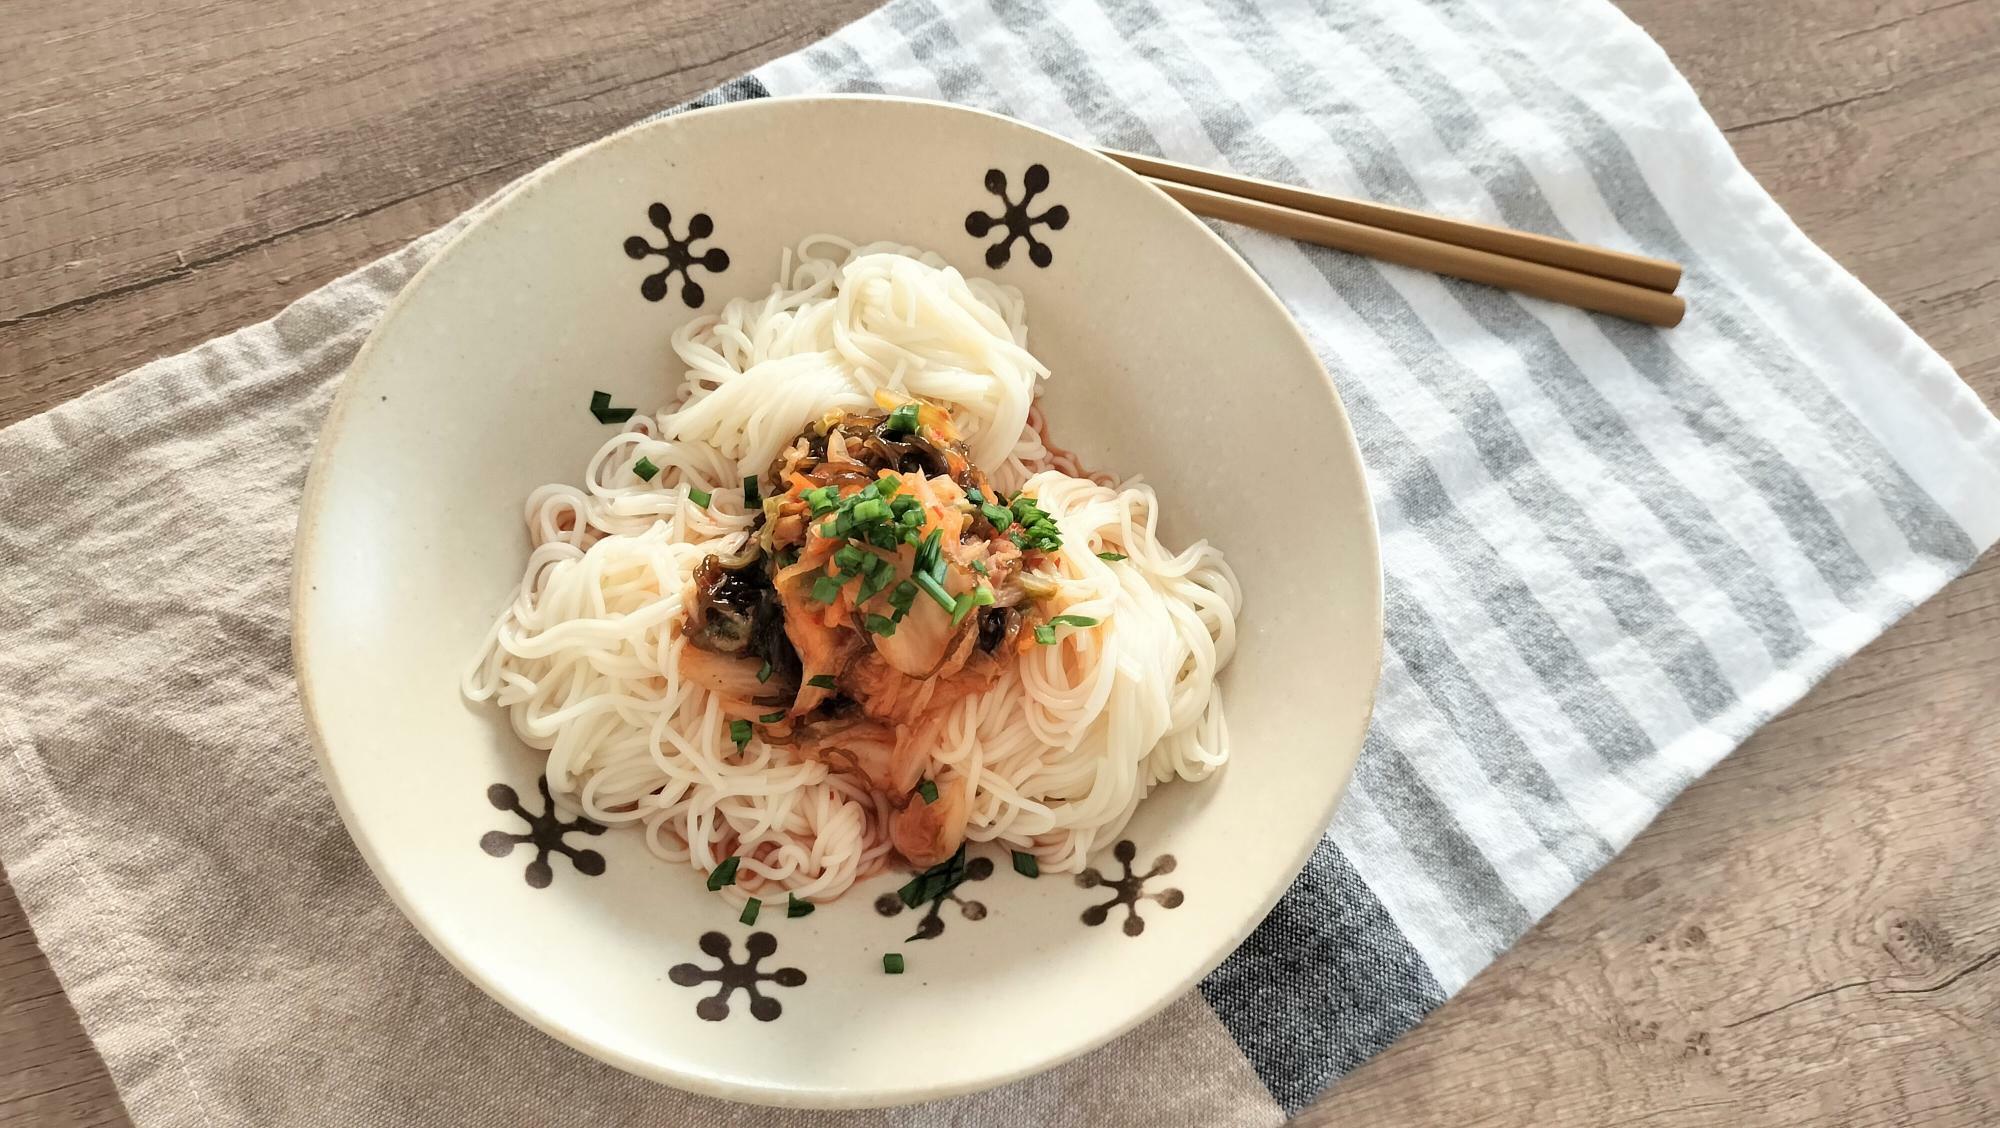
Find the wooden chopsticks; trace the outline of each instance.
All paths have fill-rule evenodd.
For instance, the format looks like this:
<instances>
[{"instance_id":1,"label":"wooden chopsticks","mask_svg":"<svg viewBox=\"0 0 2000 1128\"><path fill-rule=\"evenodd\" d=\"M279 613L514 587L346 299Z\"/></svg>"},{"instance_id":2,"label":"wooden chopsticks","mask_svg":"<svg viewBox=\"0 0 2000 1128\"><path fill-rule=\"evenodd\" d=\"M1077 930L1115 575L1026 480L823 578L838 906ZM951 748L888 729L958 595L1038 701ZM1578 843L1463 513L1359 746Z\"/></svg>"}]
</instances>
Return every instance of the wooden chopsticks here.
<instances>
[{"instance_id":1,"label":"wooden chopsticks","mask_svg":"<svg viewBox=\"0 0 2000 1128\"><path fill-rule=\"evenodd\" d=\"M1287 185L1222 173L1147 156L1108 149L1100 152L1144 178L1194 214L1241 224L1283 236L1657 326L1672 327L1683 319L1686 304L1673 293L1683 273L1679 264L1516 230L1452 219L1396 207L1312 192Z\"/></svg>"}]
</instances>

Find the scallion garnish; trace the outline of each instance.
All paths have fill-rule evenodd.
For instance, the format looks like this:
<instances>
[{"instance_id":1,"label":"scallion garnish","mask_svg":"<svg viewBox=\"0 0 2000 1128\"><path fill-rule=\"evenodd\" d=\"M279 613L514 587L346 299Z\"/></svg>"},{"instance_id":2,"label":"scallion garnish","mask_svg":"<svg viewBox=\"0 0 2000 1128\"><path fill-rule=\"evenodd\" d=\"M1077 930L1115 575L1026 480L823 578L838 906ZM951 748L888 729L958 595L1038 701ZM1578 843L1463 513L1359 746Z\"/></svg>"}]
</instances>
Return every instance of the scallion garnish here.
<instances>
[{"instance_id":1,"label":"scallion garnish","mask_svg":"<svg viewBox=\"0 0 2000 1128\"><path fill-rule=\"evenodd\" d=\"M966 879L966 846L962 843L953 856L917 875L897 890L897 896L906 907L914 909L924 903L947 895Z\"/></svg>"},{"instance_id":2,"label":"scallion garnish","mask_svg":"<svg viewBox=\"0 0 2000 1128\"><path fill-rule=\"evenodd\" d=\"M761 908L761 902L759 898L751 897L747 901L739 917L739 922L744 925L755 925Z\"/></svg>"},{"instance_id":3,"label":"scallion garnish","mask_svg":"<svg viewBox=\"0 0 2000 1128\"><path fill-rule=\"evenodd\" d=\"M996 597L991 587L982 583L972 591L974 604L981 606L992 606L996 601Z\"/></svg>"},{"instance_id":4,"label":"scallion garnish","mask_svg":"<svg viewBox=\"0 0 2000 1128\"><path fill-rule=\"evenodd\" d=\"M650 482L659 473L659 469L649 458L642 456L633 464L633 471L641 480Z\"/></svg>"},{"instance_id":5,"label":"scallion garnish","mask_svg":"<svg viewBox=\"0 0 2000 1128\"><path fill-rule=\"evenodd\" d=\"M955 610L955 599L936 578L925 572L916 572L912 578L919 589L929 596L948 612Z\"/></svg>"},{"instance_id":6,"label":"scallion garnish","mask_svg":"<svg viewBox=\"0 0 2000 1128\"><path fill-rule=\"evenodd\" d=\"M882 637L890 637L896 633L897 625L893 618L876 614L868 614L863 622L868 631Z\"/></svg>"},{"instance_id":7,"label":"scallion garnish","mask_svg":"<svg viewBox=\"0 0 2000 1128\"><path fill-rule=\"evenodd\" d=\"M1010 503L1010 516L1021 524L1024 532L1009 536L1022 549L1033 548L1048 552L1059 550L1062 543L1059 531L1048 513L1039 508L1033 499L1021 494Z\"/></svg>"},{"instance_id":8,"label":"scallion garnish","mask_svg":"<svg viewBox=\"0 0 2000 1128\"><path fill-rule=\"evenodd\" d=\"M795 894L788 893L788 898L786 914L788 918L796 918L809 915L817 908L814 903L797 898Z\"/></svg>"},{"instance_id":9,"label":"scallion garnish","mask_svg":"<svg viewBox=\"0 0 2000 1128\"><path fill-rule=\"evenodd\" d=\"M744 750L752 735L752 727L748 721L738 719L730 722L729 728L731 739L739 752Z\"/></svg>"},{"instance_id":10,"label":"scallion garnish","mask_svg":"<svg viewBox=\"0 0 2000 1128\"><path fill-rule=\"evenodd\" d=\"M626 407L622 408L612 407L610 394L602 391L595 391L590 402L590 411L599 422L606 424L622 423L630 419L636 412L636 408Z\"/></svg>"},{"instance_id":11,"label":"scallion garnish","mask_svg":"<svg viewBox=\"0 0 2000 1128\"><path fill-rule=\"evenodd\" d=\"M773 675L774 671L772 664L767 660L761 666L757 673L757 680L761 683L765 683L769 681Z\"/></svg>"},{"instance_id":12,"label":"scallion garnish","mask_svg":"<svg viewBox=\"0 0 2000 1128\"><path fill-rule=\"evenodd\" d=\"M761 499L758 480L756 475L750 475L743 478L744 505L746 509L761 505Z\"/></svg>"},{"instance_id":13,"label":"scallion garnish","mask_svg":"<svg viewBox=\"0 0 2000 1128\"><path fill-rule=\"evenodd\" d=\"M907 402L892 410L882 426L882 431L887 434L895 434L912 433L918 429L919 405L915 402Z\"/></svg>"},{"instance_id":14,"label":"scallion garnish","mask_svg":"<svg viewBox=\"0 0 2000 1128\"><path fill-rule=\"evenodd\" d=\"M1056 636L1053 627L1045 624L1034 627L1033 637L1039 645L1053 645L1056 641Z\"/></svg>"},{"instance_id":15,"label":"scallion garnish","mask_svg":"<svg viewBox=\"0 0 2000 1128\"><path fill-rule=\"evenodd\" d=\"M1017 873L1030 878L1037 878L1039 874L1039 866L1037 857L1033 854L1021 851L1012 851L1013 867Z\"/></svg>"},{"instance_id":16,"label":"scallion garnish","mask_svg":"<svg viewBox=\"0 0 2000 1128\"><path fill-rule=\"evenodd\" d=\"M939 796L935 782L929 779L924 779L919 784L917 789L927 805L936 803Z\"/></svg>"},{"instance_id":17,"label":"scallion garnish","mask_svg":"<svg viewBox=\"0 0 2000 1128\"><path fill-rule=\"evenodd\" d=\"M718 864L710 873L706 883L709 891L718 891L723 887L735 884L736 875L740 860L739 856L731 855Z\"/></svg>"},{"instance_id":18,"label":"scallion garnish","mask_svg":"<svg viewBox=\"0 0 2000 1128\"><path fill-rule=\"evenodd\" d=\"M820 674L809 678L807 684L812 687L831 690L836 688L836 681L833 675L827 674Z\"/></svg>"},{"instance_id":19,"label":"scallion garnish","mask_svg":"<svg viewBox=\"0 0 2000 1128\"><path fill-rule=\"evenodd\" d=\"M1051 618L1049 623L1068 625L1081 628L1091 627L1099 624L1100 620L1087 616L1067 614L1061 614Z\"/></svg>"},{"instance_id":20,"label":"scallion garnish","mask_svg":"<svg viewBox=\"0 0 2000 1128\"><path fill-rule=\"evenodd\" d=\"M953 602L951 613L951 624L954 628L958 627L976 604L976 597L974 592L969 591L960 594Z\"/></svg>"},{"instance_id":21,"label":"scallion garnish","mask_svg":"<svg viewBox=\"0 0 2000 1128\"><path fill-rule=\"evenodd\" d=\"M967 501L975 507L984 504L985 500L983 493L976 487L968 487L965 491L965 497Z\"/></svg>"},{"instance_id":22,"label":"scallion garnish","mask_svg":"<svg viewBox=\"0 0 2000 1128\"><path fill-rule=\"evenodd\" d=\"M899 953L887 953L882 958L883 969L886 974L899 975L904 973L905 965L904 957Z\"/></svg>"},{"instance_id":23,"label":"scallion garnish","mask_svg":"<svg viewBox=\"0 0 2000 1128\"><path fill-rule=\"evenodd\" d=\"M762 715L758 718L759 723L769 725L782 722L788 715L787 711L783 710L778 710L773 712Z\"/></svg>"},{"instance_id":24,"label":"scallion garnish","mask_svg":"<svg viewBox=\"0 0 2000 1128\"><path fill-rule=\"evenodd\" d=\"M822 575L815 580L810 593L811 598L816 602L829 604L835 601L842 586L840 581L830 576Z\"/></svg>"},{"instance_id":25,"label":"scallion garnish","mask_svg":"<svg viewBox=\"0 0 2000 1128\"><path fill-rule=\"evenodd\" d=\"M982 504L979 511L992 523L996 530L1004 530L1013 523L1013 514L1006 509L990 504Z\"/></svg>"},{"instance_id":26,"label":"scallion garnish","mask_svg":"<svg viewBox=\"0 0 2000 1128\"><path fill-rule=\"evenodd\" d=\"M710 505L712 498L711 494L706 491L690 487L688 494L689 500L698 506L706 508Z\"/></svg>"},{"instance_id":27,"label":"scallion garnish","mask_svg":"<svg viewBox=\"0 0 2000 1128\"><path fill-rule=\"evenodd\" d=\"M974 571L983 576L991 575L989 569L984 560L976 560L972 562L971 566Z\"/></svg>"},{"instance_id":28,"label":"scallion garnish","mask_svg":"<svg viewBox=\"0 0 2000 1128\"><path fill-rule=\"evenodd\" d=\"M841 546L834 554L832 559L840 571L848 575L859 575L870 556L851 544Z\"/></svg>"},{"instance_id":29,"label":"scallion garnish","mask_svg":"<svg viewBox=\"0 0 2000 1128\"><path fill-rule=\"evenodd\" d=\"M1109 562L1116 562L1126 560L1128 557L1124 554L1108 551L1103 551L1096 554L1099 559Z\"/></svg>"}]
</instances>

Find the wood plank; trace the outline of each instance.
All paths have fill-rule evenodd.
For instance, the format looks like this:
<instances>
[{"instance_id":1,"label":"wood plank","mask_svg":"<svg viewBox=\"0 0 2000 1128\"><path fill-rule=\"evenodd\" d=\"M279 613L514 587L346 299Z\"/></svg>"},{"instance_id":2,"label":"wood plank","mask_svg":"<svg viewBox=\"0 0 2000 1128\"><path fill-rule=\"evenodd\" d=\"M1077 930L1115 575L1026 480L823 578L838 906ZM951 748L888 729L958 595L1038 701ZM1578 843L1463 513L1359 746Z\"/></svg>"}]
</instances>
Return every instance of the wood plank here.
<instances>
[{"instance_id":1,"label":"wood plank","mask_svg":"<svg viewBox=\"0 0 2000 1128\"><path fill-rule=\"evenodd\" d=\"M1995 858L2000 711L1991 694L2000 659L2000 553L1890 632L1679 799L1630 849L1416 1032L1348 1080L1301 1123L1788 1124L1968 1124L2000 1121L2000 865ZM402 5L294 0L73 0L12 10L0 38L0 424L43 410L133 366L273 313L290 299L440 223L521 170L821 34L870 6L867 0L647 3L642 0L418 0ZM2000 401L2000 177L2000 7L1981 1L1625 0L1623 7L1667 46L1751 168L1805 227L1960 368L1990 403ZM0 879L0 1124L127 1124L108 1079Z\"/></svg>"},{"instance_id":2,"label":"wood plank","mask_svg":"<svg viewBox=\"0 0 2000 1128\"><path fill-rule=\"evenodd\" d=\"M143 362L272 314L303 293L430 229L519 173L819 37L873 7L873 0L651 3L638 0L541 5L503 0L401 4L192 0L138 11L122 0L73 0L26 7L0 36L36 50L8 50L0 81L8 128L0 131L0 425L32 415Z\"/></svg>"}]
</instances>

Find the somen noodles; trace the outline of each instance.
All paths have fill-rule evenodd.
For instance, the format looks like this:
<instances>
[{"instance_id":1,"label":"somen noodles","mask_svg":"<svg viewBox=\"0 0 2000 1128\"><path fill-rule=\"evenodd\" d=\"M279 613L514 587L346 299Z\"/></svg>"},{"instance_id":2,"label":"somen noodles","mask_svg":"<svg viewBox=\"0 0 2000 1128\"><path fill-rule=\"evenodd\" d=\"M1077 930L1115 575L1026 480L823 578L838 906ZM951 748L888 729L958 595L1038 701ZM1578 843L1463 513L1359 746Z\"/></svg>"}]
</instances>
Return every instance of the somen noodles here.
<instances>
[{"instance_id":1,"label":"somen noodles","mask_svg":"<svg viewBox=\"0 0 2000 1128\"><path fill-rule=\"evenodd\" d=\"M550 790L600 823L640 823L653 852L710 874L734 857L732 896L787 890L801 900L827 901L900 857L919 868L941 862L968 842L997 842L1054 871L1077 870L1095 846L1116 836L1154 784L1209 776L1230 754L1217 675L1232 655L1239 590L1220 553L1202 541L1176 553L1158 541L1159 503L1149 485L1085 475L1074 457L1050 444L1035 395L1049 371L1031 354L1021 295L912 248L814 237L789 254L772 291L688 322L672 339L687 376L658 415L634 415L586 463L582 485L546 484L525 500L531 551L518 591L463 680L466 697L499 702L523 741L546 753Z\"/></svg>"}]
</instances>

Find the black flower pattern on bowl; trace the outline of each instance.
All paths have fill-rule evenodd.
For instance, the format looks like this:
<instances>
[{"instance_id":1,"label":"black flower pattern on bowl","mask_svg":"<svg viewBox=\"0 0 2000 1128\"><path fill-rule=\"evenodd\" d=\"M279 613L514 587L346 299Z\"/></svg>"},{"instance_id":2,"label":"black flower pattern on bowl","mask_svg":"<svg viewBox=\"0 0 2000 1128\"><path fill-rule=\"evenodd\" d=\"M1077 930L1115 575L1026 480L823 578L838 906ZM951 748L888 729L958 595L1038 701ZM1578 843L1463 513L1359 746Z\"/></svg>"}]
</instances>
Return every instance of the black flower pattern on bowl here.
<instances>
[{"instance_id":1,"label":"black flower pattern on bowl","mask_svg":"<svg viewBox=\"0 0 2000 1128\"><path fill-rule=\"evenodd\" d=\"M633 260L643 260L653 255L665 259L664 267L641 280L640 293L647 301L656 302L663 300L669 292L671 277L678 272L682 279L680 297L688 308L700 308L705 300L705 290L693 277L693 270L698 267L715 274L726 271L730 263L729 255L721 247L712 247L697 256L692 249L693 244L714 234L714 222L707 213L696 212L688 221L686 238L676 237L672 231L672 215L666 204L655 202L647 210L647 219L663 236L664 246L655 246L643 235L632 235L625 240L624 251Z\"/></svg>"},{"instance_id":2,"label":"black flower pattern on bowl","mask_svg":"<svg viewBox=\"0 0 2000 1128\"><path fill-rule=\"evenodd\" d=\"M1145 885L1151 879L1171 873L1176 865L1173 855L1159 855L1145 873L1137 873L1133 866L1137 848L1128 838L1117 843L1112 854L1125 871L1120 878L1108 878L1095 868L1086 868L1076 878L1077 885L1084 888L1108 888L1116 894L1111 900L1085 909L1081 915L1084 925L1093 926L1104 924L1114 907L1123 906L1127 914L1121 930L1128 936L1138 936L1144 931L1145 923L1138 914L1139 902L1148 899L1167 909L1177 908L1185 900L1182 891L1176 888L1163 889L1156 892L1145 892Z\"/></svg>"},{"instance_id":3,"label":"black flower pattern on bowl","mask_svg":"<svg viewBox=\"0 0 2000 1128\"><path fill-rule=\"evenodd\" d=\"M1003 211L997 216L979 210L968 214L964 223L967 234L982 239L997 228L1005 228L1006 236L986 249L985 260L989 268L998 269L1010 261L1012 244L1019 239L1027 243L1029 260L1037 267L1047 268L1053 260L1052 248L1035 237L1034 228L1041 225L1053 233L1064 228L1071 218L1065 205L1055 205L1038 215L1030 214L1029 207L1036 197L1047 191L1051 175L1045 166L1038 163L1029 166L1023 177L1023 193L1018 201L1008 198L1008 176L998 168L988 169L984 182L985 188L1000 199Z\"/></svg>"},{"instance_id":4,"label":"black flower pattern on bowl","mask_svg":"<svg viewBox=\"0 0 2000 1128\"><path fill-rule=\"evenodd\" d=\"M559 853L569 858L577 871L587 876L601 875L607 866L603 855L594 850L573 847L564 840L570 834L599 835L606 827L581 816L569 821L559 817L545 777L537 779L543 809L541 813L531 813L524 808L515 789L504 783L495 783L486 790L487 799L494 808L514 814L527 824L527 833L512 833L496 830L485 833L478 844L485 853L501 859L510 855L516 846L525 843L533 845L537 853L525 870L525 883L534 888L547 888L553 880L553 869L549 862L550 853Z\"/></svg>"},{"instance_id":5,"label":"black flower pattern on bowl","mask_svg":"<svg viewBox=\"0 0 2000 1128\"><path fill-rule=\"evenodd\" d=\"M730 1015L730 997L739 989L749 995L751 1015L759 1021L768 1022L779 1018L783 1009L779 1000L760 992L760 985L766 983L789 988L801 986L807 981L806 972L793 966L766 971L759 968L761 961L775 954L778 945L775 937L767 932L753 932L745 942L746 960L740 964L732 961L732 941L725 933L710 931L701 936L699 944L702 951L719 962L719 967L704 969L692 963L677 964L668 971L670 980L681 987L695 987L708 982L719 984L714 995L699 1000L695 1009L697 1016L706 1021L721 1021Z\"/></svg>"}]
</instances>

